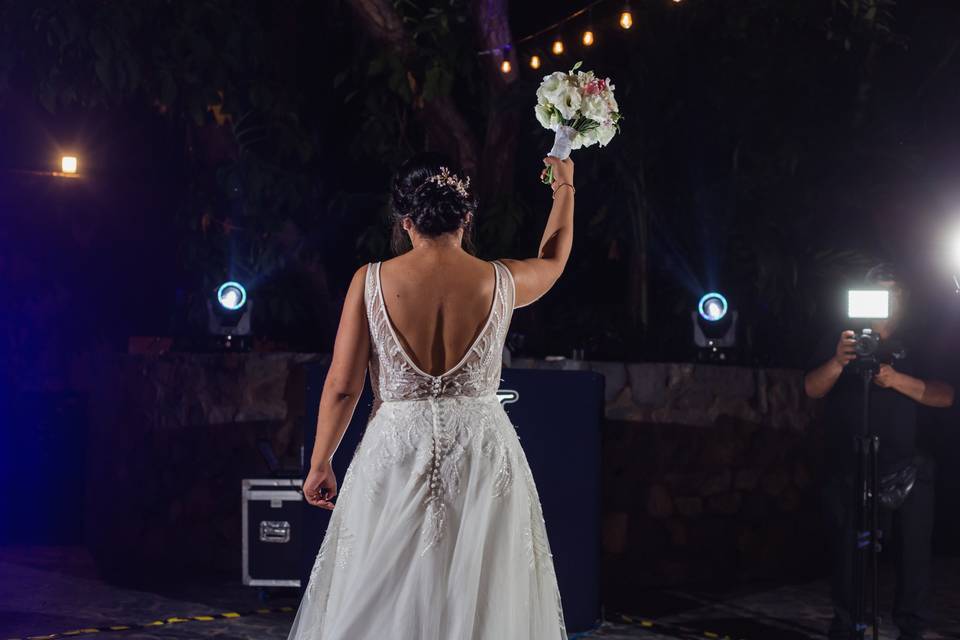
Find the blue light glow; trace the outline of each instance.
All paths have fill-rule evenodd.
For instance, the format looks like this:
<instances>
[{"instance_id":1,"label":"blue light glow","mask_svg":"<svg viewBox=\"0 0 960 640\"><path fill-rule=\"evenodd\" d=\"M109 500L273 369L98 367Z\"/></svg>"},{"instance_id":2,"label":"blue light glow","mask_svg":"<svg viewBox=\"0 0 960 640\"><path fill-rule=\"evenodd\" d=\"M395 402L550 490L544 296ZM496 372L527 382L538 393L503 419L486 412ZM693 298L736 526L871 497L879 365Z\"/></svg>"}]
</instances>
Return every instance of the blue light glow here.
<instances>
[{"instance_id":1,"label":"blue light glow","mask_svg":"<svg viewBox=\"0 0 960 640\"><path fill-rule=\"evenodd\" d=\"M709 322L717 322L721 320L726 316L728 309L728 304L726 298L719 293L711 292L704 295L700 300L698 307L699 314L705 320Z\"/></svg>"},{"instance_id":2,"label":"blue light glow","mask_svg":"<svg viewBox=\"0 0 960 640\"><path fill-rule=\"evenodd\" d=\"M217 294L217 300L224 308L230 311L235 311L243 307L247 299L247 294L245 288L239 283L233 281L229 281L222 284L219 288Z\"/></svg>"}]
</instances>

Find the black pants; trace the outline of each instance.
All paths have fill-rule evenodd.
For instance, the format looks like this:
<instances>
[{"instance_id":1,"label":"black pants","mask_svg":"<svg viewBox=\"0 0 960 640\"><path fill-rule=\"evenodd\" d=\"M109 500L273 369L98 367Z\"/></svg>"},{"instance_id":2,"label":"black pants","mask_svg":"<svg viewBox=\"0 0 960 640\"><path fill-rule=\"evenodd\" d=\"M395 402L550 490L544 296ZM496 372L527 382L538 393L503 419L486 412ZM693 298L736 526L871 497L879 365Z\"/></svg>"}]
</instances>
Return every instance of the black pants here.
<instances>
[{"instance_id":1,"label":"black pants","mask_svg":"<svg viewBox=\"0 0 960 640\"><path fill-rule=\"evenodd\" d=\"M934 472L932 460L924 459L918 470L916 484L903 505L895 511L880 508L880 520L883 531L883 555L895 555L897 574L893 619L900 630L900 637L905 640L920 639L930 620L929 604L931 557L931 540L934 512ZM824 486L824 500L828 525L832 568L831 595L834 608L834 616L828 636L833 640L847 640L852 637L851 622L853 558L855 536L854 521L856 514L852 477L833 477Z\"/></svg>"}]
</instances>

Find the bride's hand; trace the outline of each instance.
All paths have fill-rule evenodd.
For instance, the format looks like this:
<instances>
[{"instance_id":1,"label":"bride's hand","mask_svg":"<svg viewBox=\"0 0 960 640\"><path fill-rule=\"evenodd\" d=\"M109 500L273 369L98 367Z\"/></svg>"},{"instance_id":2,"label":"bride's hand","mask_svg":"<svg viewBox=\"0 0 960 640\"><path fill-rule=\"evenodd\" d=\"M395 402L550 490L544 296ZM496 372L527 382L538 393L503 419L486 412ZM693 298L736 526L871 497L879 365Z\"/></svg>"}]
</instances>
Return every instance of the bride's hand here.
<instances>
[{"instance_id":1,"label":"bride's hand","mask_svg":"<svg viewBox=\"0 0 960 640\"><path fill-rule=\"evenodd\" d=\"M330 510L334 508L333 498L337 495L337 481L331 463L327 462L315 467L312 467L302 487L304 497L309 504Z\"/></svg>"},{"instance_id":2,"label":"bride's hand","mask_svg":"<svg viewBox=\"0 0 960 640\"><path fill-rule=\"evenodd\" d=\"M552 156L547 156L543 158L544 165L549 165L553 167L553 181L550 186L554 191L560 184L567 183L573 186L574 174L574 162L569 158L562 160ZM547 170L545 167L541 174L541 179L545 178Z\"/></svg>"}]
</instances>

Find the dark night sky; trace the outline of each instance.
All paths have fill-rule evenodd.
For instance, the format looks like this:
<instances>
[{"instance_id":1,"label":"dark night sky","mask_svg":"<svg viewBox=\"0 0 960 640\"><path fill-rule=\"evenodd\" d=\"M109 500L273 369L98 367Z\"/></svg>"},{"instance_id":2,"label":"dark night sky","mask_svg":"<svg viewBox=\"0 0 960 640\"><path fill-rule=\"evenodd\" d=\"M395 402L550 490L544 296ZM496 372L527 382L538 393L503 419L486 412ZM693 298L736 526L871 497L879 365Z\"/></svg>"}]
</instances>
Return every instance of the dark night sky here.
<instances>
[{"instance_id":1,"label":"dark night sky","mask_svg":"<svg viewBox=\"0 0 960 640\"><path fill-rule=\"evenodd\" d=\"M110 309L110 313L89 315L88 325L114 325L113 340L122 344L124 334L162 333L169 329L165 315L184 279L175 258L174 238L165 213L178 205L181 147L167 136L165 124L138 111L46 114L23 94L8 99L0 125L0 168L37 168L49 163L59 146L80 148L84 168L109 178L110 189L101 189L82 205L61 206L55 216L38 210L44 198L59 199L60 188L35 183L26 194L5 192L21 211L18 221L30 227L36 255L52 253L43 281L68 273L91 288L90 308ZM950 317L956 301L948 296L949 281L937 243L956 218L960 223L960 122L954 117L960 107L960 91L957 55L935 72L960 23L960 8L950 2L901 2L896 15L897 28L908 36L908 47L883 53L873 114L885 129L875 137L884 141L868 166L826 164L805 169L815 192L810 207L829 207L830 226L817 227L813 233L845 235L905 259L915 268L924 299L935 306L929 316ZM690 118L661 133L669 140L650 164L651 192L666 194L660 205L671 217L655 234L652 250L655 293L735 282L736 269L726 247L713 245L716 230L732 217L716 190L729 166L729 145L723 140L732 123L706 102L699 111L685 107ZM293 66L289 77L303 86L304 120L337 122L321 141L316 178L330 187L382 197L389 172L373 158L353 158L347 151L362 114L329 87L329 77L348 62L359 33L341 4L335 11L336 28L325 10L308 2L300 19L298 45L283 55ZM640 130L650 126L643 110L650 104L668 104L701 99L713 89L695 85L713 79L691 76L705 47L690 41L676 58L656 61L664 77L677 76L671 86L656 78L634 83L618 68L644 40L660 37L663 15L649 16L638 2L634 8L636 26L629 35L614 27L620 4L612 1L600 4L592 14L599 45L584 57L587 65L614 76L627 116L625 126ZM337 297L357 262L356 235L373 220L358 212L340 228L321 221L311 233L322 236L338 235L327 247L333 297ZM515 38L536 31L583 5L579 2L533 3L514 1L509 19ZM855 202L839 202L825 195L846 180L886 193L882 206L865 211ZM732 86L717 99L776 105L775 93L791 88L788 70L777 86ZM609 154L589 151L577 157L586 194L606 187ZM817 131L791 130L793 114L784 114L781 135L774 128L760 129L760 136L783 135L807 144ZM580 58L575 45L586 16L564 26L563 35L571 50L560 69ZM890 174L886 157L915 157L910 174ZM524 141L547 147L549 142L529 115ZM541 149L522 146L518 162L536 165ZM532 180L519 187L538 208L544 205ZM549 46L550 33L518 49L521 54ZM564 305L582 304L577 289L555 295ZM117 304L106 284L115 281L129 303ZM532 93L539 76L524 68L521 76ZM580 235L576 258L595 249ZM822 130L833 128L830 110L824 107ZM620 281L615 280L606 297L618 297ZM810 30L811 51L823 34ZM668 9L692 12L695 3ZM668 321L675 308L658 309ZM949 322L937 331L949 337ZM557 69L548 62L539 74ZM660 341L677 340L678 336L664 335ZM623 149L627 138L612 143ZM667 85L676 93L657 92ZM676 195L691 192L686 202Z\"/></svg>"}]
</instances>

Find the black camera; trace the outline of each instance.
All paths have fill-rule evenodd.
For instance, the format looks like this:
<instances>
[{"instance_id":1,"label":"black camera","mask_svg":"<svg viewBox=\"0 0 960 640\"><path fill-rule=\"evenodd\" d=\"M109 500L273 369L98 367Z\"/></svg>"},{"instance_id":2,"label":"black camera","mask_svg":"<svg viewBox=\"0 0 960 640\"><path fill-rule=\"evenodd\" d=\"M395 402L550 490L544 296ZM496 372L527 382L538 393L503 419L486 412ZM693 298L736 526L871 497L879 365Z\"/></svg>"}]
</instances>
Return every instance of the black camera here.
<instances>
[{"instance_id":1,"label":"black camera","mask_svg":"<svg viewBox=\"0 0 960 640\"><path fill-rule=\"evenodd\" d=\"M881 341L879 335L875 334L870 328L864 328L860 334L855 336L854 353L860 358L874 358L880 353Z\"/></svg>"}]
</instances>

